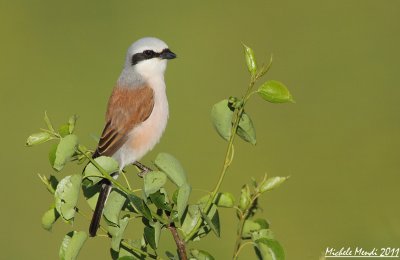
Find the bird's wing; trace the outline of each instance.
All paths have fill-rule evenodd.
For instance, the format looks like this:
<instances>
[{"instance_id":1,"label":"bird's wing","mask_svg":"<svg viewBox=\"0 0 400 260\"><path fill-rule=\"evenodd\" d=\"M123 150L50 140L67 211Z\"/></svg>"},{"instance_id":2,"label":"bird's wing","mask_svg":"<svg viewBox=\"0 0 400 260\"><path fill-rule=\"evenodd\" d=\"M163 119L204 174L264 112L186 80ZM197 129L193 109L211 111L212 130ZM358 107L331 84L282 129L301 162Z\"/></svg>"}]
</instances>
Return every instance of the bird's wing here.
<instances>
[{"instance_id":1,"label":"bird's wing","mask_svg":"<svg viewBox=\"0 0 400 260\"><path fill-rule=\"evenodd\" d=\"M150 115L154 106L154 94L153 89L145 85L143 86L134 88L118 87L114 88L113 92L109 100L106 116L106 124L101 136L97 149L92 157L105 156L111 156L128 140L128 136L132 129L147 119Z\"/></svg>"}]
</instances>

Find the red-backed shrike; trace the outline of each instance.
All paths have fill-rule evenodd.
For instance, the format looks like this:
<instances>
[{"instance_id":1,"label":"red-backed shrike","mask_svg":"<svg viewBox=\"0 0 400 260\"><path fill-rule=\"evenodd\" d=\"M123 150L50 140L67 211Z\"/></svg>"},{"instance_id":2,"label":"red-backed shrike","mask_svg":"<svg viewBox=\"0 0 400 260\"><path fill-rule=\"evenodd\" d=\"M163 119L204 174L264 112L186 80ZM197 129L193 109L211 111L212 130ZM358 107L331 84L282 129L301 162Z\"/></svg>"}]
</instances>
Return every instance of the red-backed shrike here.
<instances>
[{"instance_id":1,"label":"red-backed shrike","mask_svg":"<svg viewBox=\"0 0 400 260\"><path fill-rule=\"evenodd\" d=\"M93 159L100 156L109 156L114 158L119 164L120 171L127 165L135 163L139 160L158 143L166 127L169 112L164 79L164 74L167 64L167 60L176 58L175 54L169 50L168 46L162 41L156 38L149 37L140 39L130 46L127 53L124 67L115 87L109 99L106 117L106 124L102 133L97 149L93 155ZM104 206L112 188L111 182L103 180L99 196L89 229L90 236L95 236L98 229ZM117 173L112 176L115 178L119 175Z\"/></svg>"}]
</instances>

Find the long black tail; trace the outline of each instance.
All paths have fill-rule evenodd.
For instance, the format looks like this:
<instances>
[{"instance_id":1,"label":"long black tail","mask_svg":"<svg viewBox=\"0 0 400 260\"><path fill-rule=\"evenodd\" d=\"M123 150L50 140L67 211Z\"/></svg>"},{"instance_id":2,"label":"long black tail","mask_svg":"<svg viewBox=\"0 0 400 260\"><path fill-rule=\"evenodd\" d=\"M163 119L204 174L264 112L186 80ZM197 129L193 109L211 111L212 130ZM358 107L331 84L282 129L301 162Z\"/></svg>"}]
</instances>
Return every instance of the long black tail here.
<instances>
[{"instance_id":1,"label":"long black tail","mask_svg":"<svg viewBox=\"0 0 400 260\"><path fill-rule=\"evenodd\" d=\"M97 231L99 227L100 222L103 212L104 207L107 199L111 191L112 187L111 183L109 180L103 179L102 184L95 210L93 214L89 229L89 233L91 237L97 236L96 235Z\"/></svg>"}]
</instances>

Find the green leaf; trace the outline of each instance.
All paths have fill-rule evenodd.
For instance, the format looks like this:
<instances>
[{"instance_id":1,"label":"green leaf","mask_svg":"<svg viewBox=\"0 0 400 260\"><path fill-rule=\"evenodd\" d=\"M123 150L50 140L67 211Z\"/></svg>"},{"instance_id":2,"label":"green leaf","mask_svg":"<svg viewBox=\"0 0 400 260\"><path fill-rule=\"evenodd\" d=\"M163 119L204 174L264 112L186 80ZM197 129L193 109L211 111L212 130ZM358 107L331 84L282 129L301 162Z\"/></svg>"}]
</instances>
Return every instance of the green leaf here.
<instances>
[{"instance_id":1,"label":"green leaf","mask_svg":"<svg viewBox=\"0 0 400 260\"><path fill-rule=\"evenodd\" d=\"M215 200L212 202L215 204L219 207L231 208L234 207L235 200L234 195L228 192L221 192L217 194ZM208 201L211 195L205 195L198 200L197 204L204 206Z\"/></svg>"},{"instance_id":2,"label":"green leaf","mask_svg":"<svg viewBox=\"0 0 400 260\"><path fill-rule=\"evenodd\" d=\"M165 189L161 188L160 190L154 193L149 196L153 204L159 209L166 210L170 212L172 211L172 208L170 204L169 206L169 203L167 195Z\"/></svg>"},{"instance_id":3,"label":"green leaf","mask_svg":"<svg viewBox=\"0 0 400 260\"><path fill-rule=\"evenodd\" d=\"M165 252L165 253L169 260L179 260L178 256L176 256L172 253L168 251Z\"/></svg>"},{"instance_id":4,"label":"green leaf","mask_svg":"<svg viewBox=\"0 0 400 260\"><path fill-rule=\"evenodd\" d=\"M167 180L167 178L166 174L160 171L153 171L144 175L144 192L147 198L150 194L152 194L160 190L165 184Z\"/></svg>"},{"instance_id":5,"label":"green leaf","mask_svg":"<svg viewBox=\"0 0 400 260\"><path fill-rule=\"evenodd\" d=\"M120 225L119 220L120 213L127 199L125 196L125 194L120 191L116 189L113 189L107 199L107 202L104 208L103 214L109 225L114 226L118 226Z\"/></svg>"},{"instance_id":6,"label":"green leaf","mask_svg":"<svg viewBox=\"0 0 400 260\"><path fill-rule=\"evenodd\" d=\"M101 186L102 185L92 185L92 182L88 179L83 179L82 184L82 186L83 194L90 208L94 211L98 200L99 193Z\"/></svg>"},{"instance_id":7,"label":"green leaf","mask_svg":"<svg viewBox=\"0 0 400 260\"><path fill-rule=\"evenodd\" d=\"M272 177L267 179L267 180L260 184L259 188L258 188L261 193L272 190L272 189L276 188L281 185L284 181L285 181L290 177L283 177L275 176L277 177Z\"/></svg>"},{"instance_id":8,"label":"green leaf","mask_svg":"<svg viewBox=\"0 0 400 260\"><path fill-rule=\"evenodd\" d=\"M76 115L74 115L70 117L68 121L68 130L69 134L72 134L74 131L77 119L78 119L78 116Z\"/></svg>"},{"instance_id":9,"label":"green leaf","mask_svg":"<svg viewBox=\"0 0 400 260\"><path fill-rule=\"evenodd\" d=\"M60 126L58 130L59 135L62 137L64 137L70 134L69 129L69 124L64 124Z\"/></svg>"},{"instance_id":10,"label":"green leaf","mask_svg":"<svg viewBox=\"0 0 400 260\"><path fill-rule=\"evenodd\" d=\"M52 139L51 135L49 133L45 132L40 132L31 135L27 138L26 145L28 146L32 146L40 144L48 141Z\"/></svg>"},{"instance_id":11,"label":"green leaf","mask_svg":"<svg viewBox=\"0 0 400 260\"><path fill-rule=\"evenodd\" d=\"M255 241L256 245L256 254L263 260L284 260L285 256L283 248L278 241L273 239L262 238Z\"/></svg>"},{"instance_id":12,"label":"green leaf","mask_svg":"<svg viewBox=\"0 0 400 260\"><path fill-rule=\"evenodd\" d=\"M265 228L264 222L258 221L254 221L250 219L246 219L243 226L242 236L244 239L249 238L250 238L252 233L256 231L258 231L264 228Z\"/></svg>"},{"instance_id":13,"label":"green leaf","mask_svg":"<svg viewBox=\"0 0 400 260\"><path fill-rule=\"evenodd\" d=\"M65 255L69 245L72 237L74 235L75 231L72 231L68 233L67 234L64 238L61 244L59 251L59 258L62 260L66 260Z\"/></svg>"},{"instance_id":14,"label":"green leaf","mask_svg":"<svg viewBox=\"0 0 400 260\"><path fill-rule=\"evenodd\" d=\"M76 259L83 245L87 239L87 235L85 232L81 231L77 232L78 231L70 231L64 238L61 245L59 252L59 258L62 260L72 260Z\"/></svg>"},{"instance_id":15,"label":"green leaf","mask_svg":"<svg viewBox=\"0 0 400 260\"><path fill-rule=\"evenodd\" d=\"M96 184L104 177L100 171L90 162L85 168L83 174L83 180L82 185L83 193L87 202L92 210L94 210L97 203L99 191L101 186ZM111 174L119 171L119 167L117 162L111 157L102 156L95 159L95 160L99 165L102 168L108 173ZM105 207L107 207L108 201L107 203Z\"/></svg>"},{"instance_id":16,"label":"green leaf","mask_svg":"<svg viewBox=\"0 0 400 260\"><path fill-rule=\"evenodd\" d=\"M218 193L216 199L215 204L219 207L231 208L234 207L235 201L235 199L232 193L226 192L220 192L222 193Z\"/></svg>"},{"instance_id":17,"label":"green leaf","mask_svg":"<svg viewBox=\"0 0 400 260\"><path fill-rule=\"evenodd\" d=\"M56 153L58 145L58 143L56 143L52 145L49 151L48 158L51 166L53 167L56 157Z\"/></svg>"},{"instance_id":18,"label":"green leaf","mask_svg":"<svg viewBox=\"0 0 400 260\"><path fill-rule=\"evenodd\" d=\"M209 194L207 195L205 195L202 197L197 201L197 205L199 205L202 209L208 201L211 195ZM214 202L215 204L215 201Z\"/></svg>"},{"instance_id":19,"label":"green leaf","mask_svg":"<svg viewBox=\"0 0 400 260\"><path fill-rule=\"evenodd\" d=\"M119 256L118 260L142 260L146 259L146 256L132 251L121 244L119 251L118 258ZM124 242L130 245L131 247L139 249L144 249L142 245L141 240L128 240L124 239Z\"/></svg>"},{"instance_id":20,"label":"green leaf","mask_svg":"<svg viewBox=\"0 0 400 260\"><path fill-rule=\"evenodd\" d=\"M119 252L120 247L120 243L123 237L123 235L127 226L129 222L129 215L127 215L118 221L119 222L119 226L108 226L108 230L110 235L112 236L111 243L111 247L115 252Z\"/></svg>"},{"instance_id":21,"label":"green leaf","mask_svg":"<svg viewBox=\"0 0 400 260\"><path fill-rule=\"evenodd\" d=\"M160 222L154 222L152 225L155 230L155 240L156 248L158 248L160 239L161 232L162 226Z\"/></svg>"},{"instance_id":22,"label":"green leaf","mask_svg":"<svg viewBox=\"0 0 400 260\"><path fill-rule=\"evenodd\" d=\"M191 249L193 250L190 250L191 255L197 260L214 260L215 258L209 253L203 250Z\"/></svg>"},{"instance_id":23,"label":"green leaf","mask_svg":"<svg viewBox=\"0 0 400 260\"><path fill-rule=\"evenodd\" d=\"M149 222L150 226L152 229L152 239L155 239L151 242L152 243L148 242L151 247L155 250L158 248L160 239L161 231L162 226L160 222L151 222L153 221ZM146 241L148 241L146 237L146 232L144 232L145 237ZM153 243L153 247L152 245Z\"/></svg>"},{"instance_id":24,"label":"green leaf","mask_svg":"<svg viewBox=\"0 0 400 260\"><path fill-rule=\"evenodd\" d=\"M194 228L201 217L200 209L199 209L198 205L189 205L188 208L187 212L184 216L183 222L181 228L181 229L185 236L187 236Z\"/></svg>"},{"instance_id":25,"label":"green leaf","mask_svg":"<svg viewBox=\"0 0 400 260\"><path fill-rule=\"evenodd\" d=\"M191 188L189 184L185 183L179 189L177 197L177 210L179 219L181 219L186 209L191 191Z\"/></svg>"},{"instance_id":26,"label":"green leaf","mask_svg":"<svg viewBox=\"0 0 400 260\"><path fill-rule=\"evenodd\" d=\"M79 192L81 184L81 175L78 174L70 176L67 176L61 180L57 186L56 190L54 195L56 208L62 217L67 221L71 220L75 214L75 208L78 201Z\"/></svg>"},{"instance_id":27,"label":"green leaf","mask_svg":"<svg viewBox=\"0 0 400 260\"><path fill-rule=\"evenodd\" d=\"M50 178L47 178L46 176L38 174L38 175L41 180L46 186L47 190L52 194L54 194L57 186L58 184L58 180L54 177L56 176L50 175Z\"/></svg>"},{"instance_id":28,"label":"green leaf","mask_svg":"<svg viewBox=\"0 0 400 260\"><path fill-rule=\"evenodd\" d=\"M256 188L258 186L257 181L254 177L251 177L251 182L254 188Z\"/></svg>"},{"instance_id":29,"label":"green leaf","mask_svg":"<svg viewBox=\"0 0 400 260\"><path fill-rule=\"evenodd\" d=\"M228 101L229 100L225 99L213 105L211 112L211 119L214 127L220 136L224 139L228 141L231 135L232 129L232 122L233 112L231 108L230 109Z\"/></svg>"},{"instance_id":30,"label":"green leaf","mask_svg":"<svg viewBox=\"0 0 400 260\"><path fill-rule=\"evenodd\" d=\"M257 70L257 66L253 50L249 47L244 44L243 43L244 49L246 62L248 70L251 74L253 76L255 75Z\"/></svg>"},{"instance_id":31,"label":"green leaf","mask_svg":"<svg viewBox=\"0 0 400 260\"><path fill-rule=\"evenodd\" d=\"M237 133L243 140L250 143L254 145L256 144L256 134L254 126L250 117L245 113L243 113L239 122Z\"/></svg>"},{"instance_id":32,"label":"green leaf","mask_svg":"<svg viewBox=\"0 0 400 260\"><path fill-rule=\"evenodd\" d=\"M149 226L145 226L144 229L144 236L147 242L154 250L156 249L155 236L155 230L154 228Z\"/></svg>"},{"instance_id":33,"label":"green leaf","mask_svg":"<svg viewBox=\"0 0 400 260\"><path fill-rule=\"evenodd\" d=\"M273 239L275 239L273 232L269 229L267 228L265 229L261 229L257 231L252 232L251 234L251 238L254 242L255 241L262 238Z\"/></svg>"},{"instance_id":34,"label":"green leaf","mask_svg":"<svg viewBox=\"0 0 400 260\"><path fill-rule=\"evenodd\" d=\"M269 222L267 220L263 219L259 219L261 218L254 220L254 222L258 223L262 229L268 229L269 227Z\"/></svg>"},{"instance_id":35,"label":"green leaf","mask_svg":"<svg viewBox=\"0 0 400 260\"><path fill-rule=\"evenodd\" d=\"M127 195L128 199L132 202L132 204L137 211L141 213L144 217L150 221L152 221L152 216L150 210L143 200L134 194L132 193L131 193Z\"/></svg>"},{"instance_id":36,"label":"green leaf","mask_svg":"<svg viewBox=\"0 0 400 260\"><path fill-rule=\"evenodd\" d=\"M294 102L292 96L286 86L282 83L278 81L272 80L270 80L261 85L257 91L258 93L263 99L272 103L279 103Z\"/></svg>"},{"instance_id":37,"label":"green leaf","mask_svg":"<svg viewBox=\"0 0 400 260\"><path fill-rule=\"evenodd\" d=\"M239 208L243 211L247 209L250 205L251 201L250 192L249 186L247 184L243 186L241 190L241 194L239 202Z\"/></svg>"},{"instance_id":38,"label":"green leaf","mask_svg":"<svg viewBox=\"0 0 400 260\"><path fill-rule=\"evenodd\" d=\"M202 216L202 217L207 224L215 234L218 237L220 237L220 226L219 215L218 210L215 204L213 204L208 214L207 215L201 211L200 212Z\"/></svg>"},{"instance_id":39,"label":"green leaf","mask_svg":"<svg viewBox=\"0 0 400 260\"><path fill-rule=\"evenodd\" d=\"M53 132L55 131L51 122L47 114L47 111L45 111L44 120L49 130Z\"/></svg>"},{"instance_id":40,"label":"green leaf","mask_svg":"<svg viewBox=\"0 0 400 260\"><path fill-rule=\"evenodd\" d=\"M95 159L95 161L109 174L115 173L119 171L119 169L118 162L114 159L110 157L102 156ZM83 177L84 179L88 179L92 182L92 186L93 185L97 183L104 177L102 173L91 163L89 163L85 168L84 172L83 173Z\"/></svg>"},{"instance_id":41,"label":"green leaf","mask_svg":"<svg viewBox=\"0 0 400 260\"><path fill-rule=\"evenodd\" d=\"M42 217L41 223L43 228L49 231L51 231L53 225L59 217L60 216L56 209L53 207L46 211Z\"/></svg>"},{"instance_id":42,"label":"green leaf","mask_svg":"<svg viewBox=\"0 0 400 260\"><path fill-rule=\"evenodd\" d=\"M167 175L171 181L175 183L180 188L183 184L187 183L186 174L183 168L177 159L171 155L166 153L159 153L155 160L155 165Z\"/></svg>"},{"instance_id":43,"label":"green leaf","mask_svg":"<svg viewBox=\"0 0 400 260\"><path fill-rule=\"evenodd\" d=\"M231 208L235 206L235 198L232 193L228 192L219 192L215 198L213 202L213 203L219 207L226 208ZM207 195L205 195L198 200L197 203L198 205L203 206L207 203L210 198L211 195L209 194Z\"/></svg>"},{"instance_id":44,"label":"green leaf","mask_svg":"<svg viewBox=\"0 0 400 260\"><path fill-rule=\"evenodd\" d=\"M139 259L133 256L122 256L124 257L119 257L118 260L134 260Z\"/></svg>"},{"instance_id":45,"label":"green leaf","mask_svg":"<svg viewBox=\"0 0 400 260\"><path fill-rule=\"evenodd\" d=\"M176 205L177 203L177 198L179 191L179 187L178 189L174 191L172 198L173 201Z\"/></svg>"},{"instance_id":46,"label":"green leaf","mask_svg":"<svg viewBox=\"0 0 400 260\"><path fill-rule=\"evenodd\" d=\"M60 141L56 149L55 157L53 165L52 165L54 169L58 171L62 170L65 165L75 153L75 150L78 144L78 139L76 135L68 135L63 138ZM52 162L52 159L49 160Z\"/></svg>"}]
</instances>

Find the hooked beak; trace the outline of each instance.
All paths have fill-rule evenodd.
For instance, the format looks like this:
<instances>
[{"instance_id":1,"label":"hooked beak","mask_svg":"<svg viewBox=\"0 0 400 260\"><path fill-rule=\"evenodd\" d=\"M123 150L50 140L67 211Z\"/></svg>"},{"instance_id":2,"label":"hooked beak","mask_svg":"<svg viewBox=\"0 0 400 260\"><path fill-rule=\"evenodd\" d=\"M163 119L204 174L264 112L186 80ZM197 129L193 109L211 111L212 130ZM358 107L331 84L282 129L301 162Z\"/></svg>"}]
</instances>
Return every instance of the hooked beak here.
<instances>
[{"instance_id":1,"label":"hooked beak","mask_svg":"<svg viewBox=\"0 0 400 260\"><path fill-rule=\"evenodd\" d=\"M161 52L160 57L162 59L173 59L177 57L177 55L168 49L165 49Z\"/></svg>"}]
</instances>

